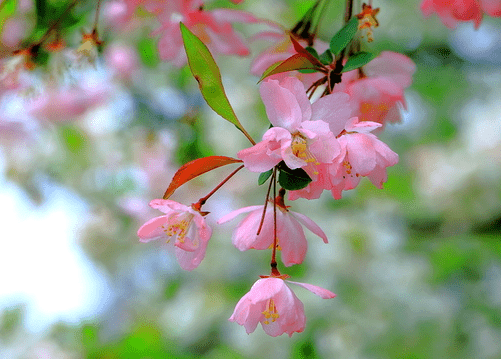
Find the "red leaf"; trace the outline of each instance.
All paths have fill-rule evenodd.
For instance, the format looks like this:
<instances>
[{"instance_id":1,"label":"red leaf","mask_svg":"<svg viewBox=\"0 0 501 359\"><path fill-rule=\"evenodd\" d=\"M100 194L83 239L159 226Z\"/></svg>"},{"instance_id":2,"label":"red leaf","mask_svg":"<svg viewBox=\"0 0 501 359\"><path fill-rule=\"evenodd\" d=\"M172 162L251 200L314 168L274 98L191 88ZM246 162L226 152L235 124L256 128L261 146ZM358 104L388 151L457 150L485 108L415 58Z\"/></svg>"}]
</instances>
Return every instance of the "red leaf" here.
<instances>
[{"instance_id":1,"label":"red leaf","mask_svg":"<svg viewBox=\"0 0 501 359\"><path fill-rule=\"evenodd\" d=\"M325 66L315 57L309 52L297 41L291 36L290 38L297 53L302 55L305 57L314 65L321 68L325 68Z\"/></svg>"},{"instance_id":2,"label":"red leaf","mask_svg":"<svg viewBox=\"0 0 501 359\"><path fill-rule=\"evenodd\" d=\"M176 189L185 183L198 176L205 173L222 166L234 163L238 163L242 162L241 160L223 156L208 156L191 161L181 166L174 176L169 186L164 194L163 199L168 199L173 194Z\"/></svg>"},{"instance_id":3,"label":"red leaf","mask_svg":"<svg viewBox=\"0 0 501 359\"><path fill-rule=\"evenodd\" d=\"M306 57L301 54L295 54L283 61L272 65L264 72L259 82L265 78L272 75L279 73L303 69L317 69L317 67L309 61Z\"/></svg>"}]
</instances>

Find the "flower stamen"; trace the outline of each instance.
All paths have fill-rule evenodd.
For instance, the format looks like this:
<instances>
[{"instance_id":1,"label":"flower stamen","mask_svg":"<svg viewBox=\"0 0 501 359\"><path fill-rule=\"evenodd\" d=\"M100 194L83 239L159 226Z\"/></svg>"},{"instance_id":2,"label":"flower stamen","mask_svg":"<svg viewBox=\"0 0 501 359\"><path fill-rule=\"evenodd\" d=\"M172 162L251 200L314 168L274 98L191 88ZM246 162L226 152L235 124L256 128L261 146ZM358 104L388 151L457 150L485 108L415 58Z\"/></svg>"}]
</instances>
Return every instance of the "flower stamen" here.
<instances>
[{"instance_id":1,"label":"flower stamen","mask_svg":"<svg viewBox=\"0 0 501 359\"><path fill-rule=\"evenodd\" d=\"M279 318L279 314L278 313L275 305L273 299L269 299L266 306L266 310L261 313L265 316L266 320L262 323L266 324L270 324L269 319L271 318L273 323L274 322Z\"/></svg>"},{"instance_id":2,"label":"flower stamen","mask_svg":"<svg viewBox=\"0 0 501 359\"><path fill-rule=\"evenodd\" d=\"M318 162L314 155L309 151L306 137L299 133L295 133L292 138L291 149L294 155L299 158L303 160L307 163L307 167L311 167L312 171L315 175L318 175L318 172L314 166L320 165L320 162Z\"/></svg>"}]
</instances>

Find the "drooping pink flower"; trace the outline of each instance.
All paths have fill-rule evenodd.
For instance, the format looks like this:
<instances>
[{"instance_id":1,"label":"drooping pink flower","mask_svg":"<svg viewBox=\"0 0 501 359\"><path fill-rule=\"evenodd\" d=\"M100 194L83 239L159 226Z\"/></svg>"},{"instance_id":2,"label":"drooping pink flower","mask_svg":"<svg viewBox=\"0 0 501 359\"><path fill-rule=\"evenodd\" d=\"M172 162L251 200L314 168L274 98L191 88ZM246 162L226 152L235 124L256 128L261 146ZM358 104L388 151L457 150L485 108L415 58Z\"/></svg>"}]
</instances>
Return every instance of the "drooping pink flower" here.
<instances>
[{"instance_id":1,"label":"drooping pink flower","mask_svg":"<svg viewBox=\"0 0 501 359\"><path fill-rule=\"evenodd\" d=\"M176 256L181 267L186 270L190 271L198 267L205 256L207 245L212 233L211 229L206 223L204 218L201 213L191 207L179 203L171 200L156 199L151 201L149 205L153 208L161 211L166 214L150 220L140 227L137 233L141 242L145 243L160 238L167 238L167 242L170 243L171 239L176 238L174 243Z\"/></svg>"},{"instance_id":2,"label":"drooping pink flower","mask_svg":"<svg viewBox=\"0 0 501 359\"><path fill-rule=\"evenodd\" d=\"M320 197L321 189L330 190L334 198L338 199L342 198L342 191L355 188L359 183L362 177L368 177L375 186L381 189L387 180L386 168L395 165L398 161L398 155L389 148L389 147L370 132L381 126L381 124L367 121L359 122L358 118L354 117L346 124L343 132L338 138L341 149L340 154L334 159L333 163L319 168L321 181L313 182L303 189L289 193L289 199L294 200L300 198L314 199Z\"/></svg>"},{"instance_id":3,"label":"drooping pink flower","mask_svg":"<svg viewBox=\"0 0 501 359\"><path fill-rule=\"evenodd\" d=\"M303 225L316 235L323 239L324 243L328 243L326 235L318 225L305 215L291 211L283 204L277 203L276 219L277 223L277 244L281 250L281 259L285 266L289 266L302 263L306 254L308 245L302 226ZM245 207L232 212L222 217L217 223L221 224L229 221L241 214L251 212L238 225L232 236L232 241L236 248L242 251L250 249L264 250L272 247L274 242L274 220L273 205L269 203L267 207L262 227L258 236L257 233L262 217L264 205Z\"/></svg>"},{"instance_id":4,"label":"drooping pink flower","mask_svg":"<svg viewBox=\"0 0 501 359\"><path fill-rule=\"evenodd\" d=\"M480 24L484 13L494 17L498 17L501 16L501 0L424 0L421 4L421 9L425 18L436 12L444 25L450 28L454 28L458 22L473 21L477 29Z\"/></svg>"},{"instance_id":5,"label":"drooping pink flower","mask_svg":"<svg viewBox=\"0 0 501 359\"><path fill-rule=\"evenodd\" d=\"M295 332L301 333L305 327L305 317L303 304L289 287L281 277L266 277L256 281L248 293L243 296L237 304L234 311L229 320L245 327L246 332L249 334L255 330L259 321L267 335L275 337L287 333L290 337ZM310 284L288 281L289 282L300 286L308 290L324 299L334 298L336 295L328 290Z\"/></svg>"},{"instance_id":6,"label":"drooping pink flower","mask_svg":"<svg viewBox=\"0 0 501 359\"><path fill-rule=\"evenodd\" d=\"M405 109L406 104L404 96L404 91L412 82L412 76L416 69L415 64L406 56L398 53L385 51L362 68L362 73L358 70L350 71L342 75L342 82L334 87L334 91L347 93L356 110L353 115L358 116L360 121L368 121L377 122L383 125L388 122L399 122L402 118L398 107L401 103Z\"/></svg>"},{"instance_id":7,"label":"drooping pink flower","mask_svg":"<svg viewBox=\"0 0 501 359\"><path fill-rule=\"evenodd\" d=\"M303 168L313 179L317 172L315 167L322 163L330 163L339 153L339 146L333 134L329 129L329 123L341 119L348 120L352 110L348 103L349 97L344 94L332 94L321 99L312 105L306 95L303 84L295 78L289 77L281 81L269 79L261 84L260 91L268 117L273 126L263 136L262 141L252 147L239 151L237 156L244 161L245 167L254 172L263 172L269 170L283 160L290 169Z\"/></svg>"},{"instance_id":8,"label":"drooping pink flower","mask_svg":"<svg viewBox=\"0 0 501 359\"><path fill-rule=\"evenodd\" d=\"M203 7L203 2L199 0L179 0L172 2L165 2L165 5L160 9L156 9L157 17L162 24L160 28L154 31L153 35L160 34L160 39L158 43L158 47L160 56L164 61L171 61L175 66L182 67L187 61L183 45L179 24L181 22L209 47L212 53L218 53L228 55L246 56L250 53L248 48L239 34L233 29L232 24L236 22L245 23L256 23L260 21L249 13L243 11L227 9L218 9L210 11L206 11Z\"/></svg>"}]
</instances>

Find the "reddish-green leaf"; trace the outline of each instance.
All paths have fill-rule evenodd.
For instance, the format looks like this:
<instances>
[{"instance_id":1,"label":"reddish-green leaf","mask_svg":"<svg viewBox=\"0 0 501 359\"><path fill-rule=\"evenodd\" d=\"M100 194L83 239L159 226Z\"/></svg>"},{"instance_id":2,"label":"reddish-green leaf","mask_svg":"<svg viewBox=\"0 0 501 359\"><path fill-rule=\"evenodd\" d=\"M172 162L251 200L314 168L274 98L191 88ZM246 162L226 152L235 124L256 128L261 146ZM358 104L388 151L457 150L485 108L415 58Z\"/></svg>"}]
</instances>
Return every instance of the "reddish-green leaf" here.
<instances>
[{"instance_id":1,"label":"reddish-green leaf","mask_svg":"<svg viewBox=\"0 0 501 359\"><path fill-rule=\"evenodd\" d=\"M300 54L295 54L287 59L281 62L276 63L270 66L263 74L259 82L265 78L272 75L279 73L303 69L308 69L315 70L316 66L311 63L304 55Z\"/></svg>"},{"instance_id":2,"label":"reddish-green leaf","mask_svg":"<svg viewBox=\"0 0 501 359\"><path fill-rule=\"evenodd\" d=\"M308 59L312 64L320 68L324 68L323 64L314 56L308 51L297 41L291 36L290 38L293 44L294 48L297 53L302 55Z\"/></svg>"},{"instance_id":3,"label":"reddish-green leaf","mask_svg":"<svg viewBox=\"0 0 501 359\"><path fill-rule=\"evenodd\" d=\"M223 156L208 156L191 161L183 165L175 174L169 186L165 192L163 198L168 199L175 191L179 187L185 183L198 176L205 173L222 166L234 163L238 163L242 162L241 160Z\"/></svg>"}]
</instances>

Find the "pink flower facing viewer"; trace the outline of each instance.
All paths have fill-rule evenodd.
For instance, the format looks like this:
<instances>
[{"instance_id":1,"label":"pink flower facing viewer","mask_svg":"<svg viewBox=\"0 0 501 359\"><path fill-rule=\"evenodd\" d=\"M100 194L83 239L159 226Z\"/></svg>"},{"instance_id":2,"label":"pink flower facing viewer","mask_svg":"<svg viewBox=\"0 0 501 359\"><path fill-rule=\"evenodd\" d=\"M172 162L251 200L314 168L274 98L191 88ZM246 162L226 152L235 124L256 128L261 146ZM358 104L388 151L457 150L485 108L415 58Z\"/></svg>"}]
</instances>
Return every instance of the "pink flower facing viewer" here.
<instances>
[{"instance_id":1,"label":"pink flower facing viewer","mask_svg":"<svg viewBox=\"0 0 501 359\"><path fill-rule=\"evenodd\" d=\"M480 25L484 13L493 17L501 17L501 0L424 0L421 4L421 9L425 18L436 12L444 25L450 28L454 28L458 22L473 21L476 29Z\"/></svg>"},{"instance_id":2,"label":"pink flower facing viewer","mask_svg":"<svg viewBox=\"0 0 501 359\"><path fill-rule=\"evenodd\" d=\"M145 243L160 238L167 238L167 243L169 243L174 236L176 238L174 243L176 256L181 267L186 270L190 271L198 267L205 256L207 245L212 233L211 229L206 223L204 218L201 213L192 207L181 204L171 200L156 199L151 201L149 205L153 208L161 211L166 214L150 220L140 227L137 233L141 242Z\"/></svg>"},{"instance_id":3,"label":"pink flower facing viewer","mask_svg":"<svg viewBox=\"0 0 501 359\"><path fill-rule=\"evenodd\" d=\"M285 276L278 277L268 277L262 278L256 281L248 293L243 296L237 304L234 311L229 320L244 326L247 333L249 334L255 330L260 321L265 332L269 335L275 337L287 333L290 337L295 332L302 332L305 327L305 317L303 304L285 282ZM288 281L289 282L300 286L308 290L324 299L334 298L336 295L328 290L310 284Z\"/></svg>"},{"instance_id":4,"label":"pink flower facing viewer","mask_svg":"<svg viewBox=\"0 0 501 359\"><path fill-rule=\"evenodd\" d=\"M277 205L277 249L281 249L281 259L285 266L289 266L302 263L306 254L308 245L302 226L303 225L316 235L323 239L324 243L328 243L328 239L320 227L305 215L295 212L290 211L283 203L283 199L278 196L276 201ZM241 214L251 212L238 225L232 236L232 241L235 247L241 251L245 251L251 249L263 250L273 247L274 237L274 225L273 204L268 202L261 232L257 236L257 232L261 221L264 205L245 207L232 212L224 216L218 220L218 224L226 223Z\"/></svg>"},{"instance_id":5,"label":"pink flower facing viewer","mask_svg":"<svg viewBox=\"0 0 501 359\"><path fill-rule=\"evenodd\" d=\"M334 135L329 128L329 122L341 119L347 121L352 111L348 103L349 97L345 94L332 94L317 101L312 105L306 95L303 84L295 78L289 77L281 81L270 79L263 82L260 87L260 93L265 106L268 117L274 127L266 131L261 141L252 147L239 151L237 155L243 161L246 168L253 172L263 172L269 170L283 160L290 169L303 168L313 180L317 174L316 167L322 163L330 163L340 152L340 147Z\"/></svg>"},{"instance_id":6,"label":"pink flower facing viewer","mask_svg":"<svg viewBox=\"0 0 501 359\"><path fill-rule=\"evenodd\" d=\"M381 189L387 180L386 167L395 165L398 161L398 155L370 132L378 128L381 124L368 121L359 122L358 118L354 117L346 123L338 138L341 149L340 153L331 164L320 166L318 180L309 184L306 188L296 191L289 192L289 200L300 198L314 199L319 197L323 190L330 190L335 199L342 199L342 191L353 189L359 184L361 177L367 176L375 186ZM331 129L338 133L340 128L332 125ZM343 126L340 122L337 126Z\"/></svg>"},{"instance_id":7,"label":"pink flower facing viewer","mask_svg":"<svg viewBox=\"0 0 501 359\"><path fill-rule=\"evenodd\" d=\"M388 122L401 122L401 116L399 108L399 103L406 107L404 95L404 90L412 84L412 76L416 69L415 63L406 56L398 53L388 51L384 51L376 58L362 68L362 76L358 69L346 73L342 75L342 82L334 87L335 92L344 92L348 94L356 110L353 115L359 117L360 121L370 121L377 122L383 125Z\"/></svg>"},{"instance_id":8,"label":"pink flower facing viewer","mask_svg":"<svg viewBox=\"0 0 501 359\"><path fill-rule=\"evenodd\" d=\"M175 66L182 67L187 61L179 25L180 21L208 46L212 53L218 53L229 55L247 56L250 52L240 35L233 29L232 24L236 22L247 23L256 23L260 21L251 14L243 11L227 9L219 9L208 11L204 10L202 1L198 0L178 0L165 2L162 9L156 9L158 19L162 25L160 28L154 31L153 35L162 34L158 44L159 53L162 60L172 62Z\"/></svg>"}]
</instances>

